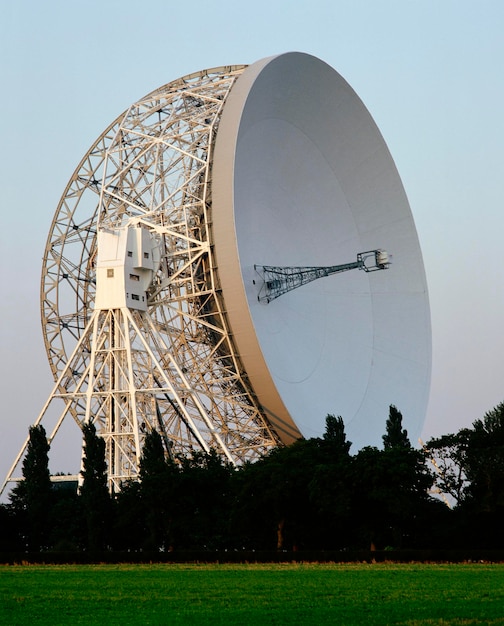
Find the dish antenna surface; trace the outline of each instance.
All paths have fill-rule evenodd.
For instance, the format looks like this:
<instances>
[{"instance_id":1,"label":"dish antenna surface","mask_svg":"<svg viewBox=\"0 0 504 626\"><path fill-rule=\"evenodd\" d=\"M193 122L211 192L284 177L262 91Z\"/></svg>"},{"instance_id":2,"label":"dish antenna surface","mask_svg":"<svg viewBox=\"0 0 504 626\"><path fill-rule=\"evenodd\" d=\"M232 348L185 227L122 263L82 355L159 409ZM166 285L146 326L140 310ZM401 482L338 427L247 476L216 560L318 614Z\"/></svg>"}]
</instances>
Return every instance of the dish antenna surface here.
<instances>
[{"instance_id":1,"label":"dish antenna surface","mask_svg":"<svg viewBox=\"0 0 504 626\"><path fill-rule=\"evenodd\" d=\"M372 118L349 85L330 66L307 54L288 53L245 66L223 67L192 74L157 89L122 113L100 136L81 161L64 192L51 225L42 269L41 302L44 341L56 385L35 424L44 423L51 443L64 423L94 423L105 440L110 491L119 490L122 481L137 477L144 435L155 428L161 435L169 457L214 449L234 464L253 459L277 445L322 434L328 412L343 415L348 436L356 447L380 443L389 404L399 406L411 436L418 436L424 419L430 380L431 341L427 288L419 243L408 202L390 154ZM26 442L6 478L12 480L25 452Z\"/></svg>"}]
</instances>

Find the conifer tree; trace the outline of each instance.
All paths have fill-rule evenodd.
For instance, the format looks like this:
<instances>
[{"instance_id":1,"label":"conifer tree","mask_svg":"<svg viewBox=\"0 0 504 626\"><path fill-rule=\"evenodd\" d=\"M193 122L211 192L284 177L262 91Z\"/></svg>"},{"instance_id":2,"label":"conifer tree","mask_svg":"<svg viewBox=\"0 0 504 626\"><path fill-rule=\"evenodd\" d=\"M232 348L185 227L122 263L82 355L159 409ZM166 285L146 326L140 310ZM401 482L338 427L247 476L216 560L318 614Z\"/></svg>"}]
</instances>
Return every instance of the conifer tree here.
<instances>
[{"instance_id":1,"label":"conifer tree","mask_svg":"<svg viewBox=\"0 0 504 626\"><path fill-rule=\"evenodd\" d=\"M10 495L11 504L18 517L24 521L24 529L27 546L30 550L39 550L47 545L48 534L49 516L51 505L52 488L48 466L48 453L50 448L43 425L29 427L29 439L26 453L22 466L23 481L18 484L12 491Z\"/></svg>"},{"instance_id":2,"label":"conifer tree","mask_svg":"<svg viewBox=\"0 0 504 626\"><path fill-rule=\"evenodd\" d=\"M348 454L352 443L348 441L347 442L344 424L343 420L341 416L336 417L329 413L326 417L326 430L323 436L324 441L336 450L337 450L346 455Z\"/></svg>"},{"instance_id":3,"label":"conifer tree","mask_svg":"<svg viewBox=\"0 0 504 626\"><path fill-rule=\"evenodd\" d=\"M100 550L106 546L107 530L109 526L111 513L111 501L107 486L107 466L105 458L105 441L97 435L95 426L91 422L83 425L84 448L83 469L81 473L83 480L80 492L85 513L87 529L87 545L90 550Z\"/></svg>"},{"instance_id":4,"label":"conifer tree","mask_svg":"<svg viewBox=\"0 0 504 626\"><path fill-rule=\"evenodd\" d=\"M172 515L174 492L177 473L177 469L172 461L166 459L162 440L160 435L157 431L153 430L146 435L142 452L139 475L140 483L140 492L142 500L147 534L144 543L144 547L151 550L170 549L173 540L172 536Z\"/></svg>"},{"instance_id":5,"label":"conifer tree","mask_svg":"<svg viewBox=\"0 0 504 626\"><path fill-rule=\"evenodd\" d=\"M384 449L389 449L397 447L406 448L411 448L411 445L408 436L407 430L402 428L402 421L403 417L401 413L394 405L390 405L389 412L389 417L386 423L386 432L383 436Z\"/></svg>"},{"instance_id":6,"label":"conifer tree","mask_svg":"<svg viewBox=\"0 0 504 626\"><path fill-rule=\"evenodd\" d=\"M402 414L394 405L390 405L389 416L386 423L386 432L383 436L384 450L379 450L374 447L365 447L354 457L353 470L353 490L355 497L352 507L353 514L360 525L359 532L362 538L367 538L372 549L376 546L383 548L388 545L398 548L412 546L418 539L420 529L417 522L422 516L429 502L428 489L432 486L433 479L426 466L424 453L412 447L408 438L408 433L402 426Z\"/></svg>"},{"instance_id":7,"label":"conifer tree","mask_svg":"<svg viewBox=\"0 0 504 626\"><path fill-rule=\"evenodd\" d=\"M320 444L322 456L314 465L309 486L310 492L310 500L313 504L318 517L318 530L316 534L324 547L332 549L349 545L350 523L350 504L351 494L349 486L349 474L351 463L350 449L352 444L346 438L345 427L342 417L330 414L326 415L326 429Z\"/></svg>"}]
</instances>

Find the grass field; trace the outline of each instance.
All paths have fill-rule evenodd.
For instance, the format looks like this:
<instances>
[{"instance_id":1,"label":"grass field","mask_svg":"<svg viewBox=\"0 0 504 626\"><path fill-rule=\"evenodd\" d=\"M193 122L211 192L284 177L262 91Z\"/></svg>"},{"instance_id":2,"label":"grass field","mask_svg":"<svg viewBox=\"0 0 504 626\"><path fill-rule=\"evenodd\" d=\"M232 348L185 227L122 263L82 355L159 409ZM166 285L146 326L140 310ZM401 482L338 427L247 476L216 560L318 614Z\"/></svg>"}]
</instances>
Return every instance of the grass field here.
<instances>
[{"instance_id":1,"label":"grass field","mask_svg":"<svg viewBox=\"0 0 504 626\"><path fill-rule=\"evenodd\" d=\"M0 625L60 624L113 625L143 624L254 625L340 624L346 626L354 624L400 624L413 625L440 624L504 624L504 565L490 564L427 565L423 564L313 564L237 565L153 564L155 565L0 566Z\"/></svg>"}]
</instances>

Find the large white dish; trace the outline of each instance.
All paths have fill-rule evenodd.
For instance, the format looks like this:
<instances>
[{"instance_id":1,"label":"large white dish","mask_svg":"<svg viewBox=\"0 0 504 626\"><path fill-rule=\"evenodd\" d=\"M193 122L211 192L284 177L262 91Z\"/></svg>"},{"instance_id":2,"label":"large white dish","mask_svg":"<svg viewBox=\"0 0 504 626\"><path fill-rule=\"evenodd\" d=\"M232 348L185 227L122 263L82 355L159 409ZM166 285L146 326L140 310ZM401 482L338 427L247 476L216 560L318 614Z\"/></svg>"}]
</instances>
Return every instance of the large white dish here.
<instances>
[{"instance_id":1,"label":"large white dish","mask_svg":"<svg viewBox=\"0 0 504 626\"><path fill-rule=\"evenodd\" d=\"M344 417L347 435L357 450L365 445L380 445L390 404L398 406L413 444L421 432L429 393L431 362L431 332L427 286L420 247L410 208L394 163L376 124L354 91L336 71L315 57L299 53L289 53L259 61L245 69L228 96L219 125L213 161L213 240L225 306L238 352L254 391L285 444L300 436L321 436L328 412ZM305 266L332 265L354 261L358 252L382 248L394 257L390 270L370 273L355 270L315 281L266 304L258 302L258 277L253 265Z\"/></svg>"}]
</instances>

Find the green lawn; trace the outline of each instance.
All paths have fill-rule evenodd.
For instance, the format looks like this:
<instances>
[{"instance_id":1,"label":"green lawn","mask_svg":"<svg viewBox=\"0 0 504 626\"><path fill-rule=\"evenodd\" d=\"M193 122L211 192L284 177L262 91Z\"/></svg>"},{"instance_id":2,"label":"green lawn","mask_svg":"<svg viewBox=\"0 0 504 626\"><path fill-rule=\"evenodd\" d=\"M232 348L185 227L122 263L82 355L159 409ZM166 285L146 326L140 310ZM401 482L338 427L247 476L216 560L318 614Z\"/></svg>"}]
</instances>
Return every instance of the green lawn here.
<instances>
[{"instance_id":1,"label":"green lawn","mask_svg":"<svg viewBox=\"0 0 504 626\"><path fill-rule=\"evenodd\" d=\"M504 565L490 564L425 565L421 564L371 564L179 565L156 564L152 565L23 566L0 566L0 623L10 626L40 624L79 624L107 626L114 624L198 624L203 626L217 624L263 625L272 624L343 624L408 624L504 624Z\"/></svg>"}]
</instances>

